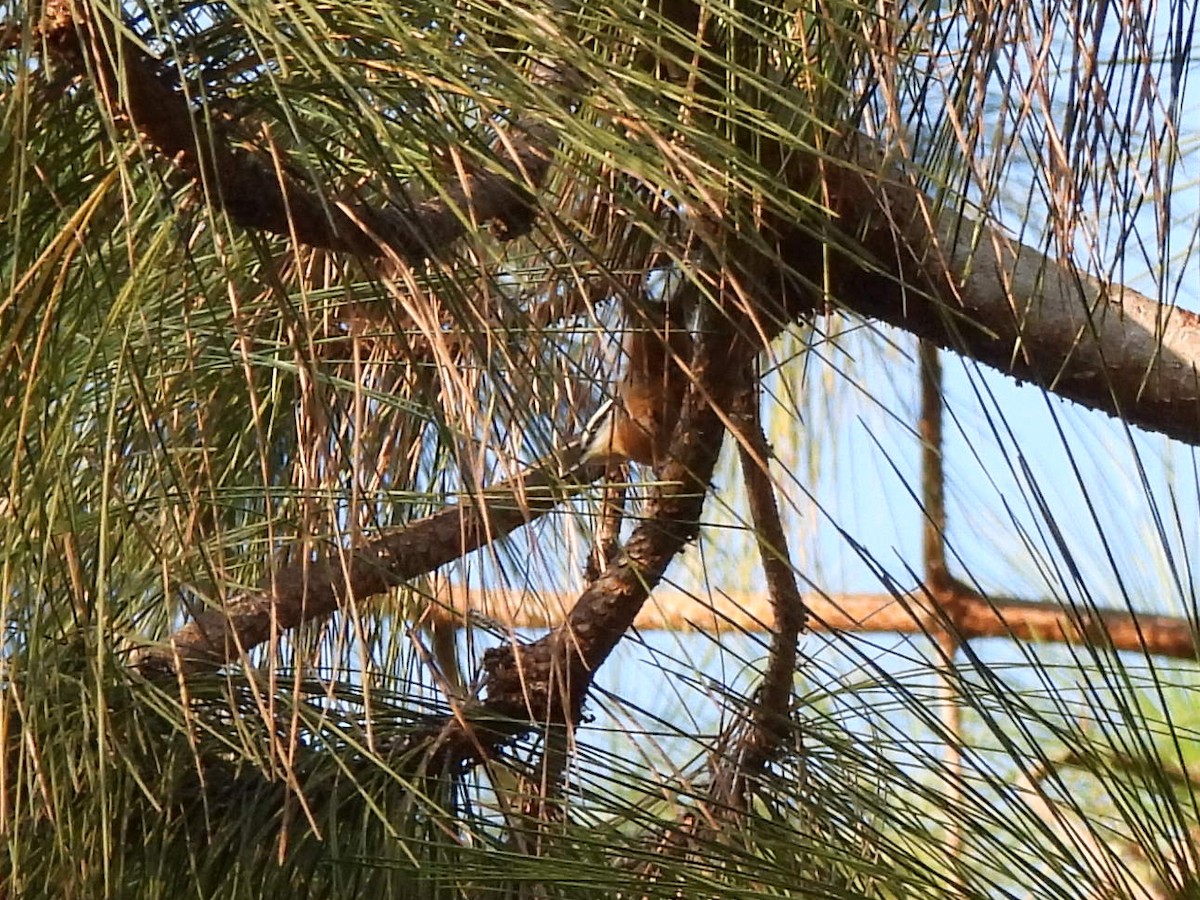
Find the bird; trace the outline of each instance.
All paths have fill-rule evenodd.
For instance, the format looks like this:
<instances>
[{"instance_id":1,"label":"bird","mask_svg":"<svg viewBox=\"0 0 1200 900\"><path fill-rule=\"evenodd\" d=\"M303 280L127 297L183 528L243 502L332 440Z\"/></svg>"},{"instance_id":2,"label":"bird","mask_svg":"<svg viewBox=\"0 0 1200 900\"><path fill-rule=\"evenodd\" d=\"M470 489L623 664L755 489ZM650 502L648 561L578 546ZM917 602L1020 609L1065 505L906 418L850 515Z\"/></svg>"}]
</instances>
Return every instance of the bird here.
<instances>
[{"instance_id":1,"label":"bird","mask_svg":"<svg viewBox=\"0 0 1200 900\"><path fill-rule=\"evenodd\" d=\"M692 339L678 305L662 299L648 303L641 309L642 325L628 328L623 343L625 369L616 396L602 404L584 430L582 459L585 463L613 465L629 461L657 468L665 461L689 379L686 367L691 355Z\"/></svg>"}]
</instances>

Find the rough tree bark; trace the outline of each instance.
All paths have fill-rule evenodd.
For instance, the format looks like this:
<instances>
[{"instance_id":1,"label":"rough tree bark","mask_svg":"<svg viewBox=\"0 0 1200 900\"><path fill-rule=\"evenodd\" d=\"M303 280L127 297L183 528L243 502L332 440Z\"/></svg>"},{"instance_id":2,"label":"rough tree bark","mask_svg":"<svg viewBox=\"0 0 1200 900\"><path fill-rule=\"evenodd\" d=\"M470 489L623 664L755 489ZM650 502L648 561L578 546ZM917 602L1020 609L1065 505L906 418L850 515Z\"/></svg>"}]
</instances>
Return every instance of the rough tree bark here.
<instances>
[{"instance_id":1,"label":"rough tree bark","mask_svg":"<svg viewBox=\"0 0 1200 900\"><path fill-rule=\"evenodd\" d=\"M789 268L787 308L790 316L819 313L831 299L847 311L892 325L1010 375L1144 429L1159 432L1189 444L1200 444L1200 317L1188 311L1164 305L1122 285L1106 283L1010 238L999 227L941 208L919 190L903 167L880 159L875 146L858 135L845 140L841 156L851 163L803 160L792 169L793 186L801 187L818 179L825 188L832 216L825 231L785 222L778 226L780 255ZM827 275L833 284L833 298L811 288L826 283ZM863 249L878 267L864 264Z\"/></svg>"}]
</instances>

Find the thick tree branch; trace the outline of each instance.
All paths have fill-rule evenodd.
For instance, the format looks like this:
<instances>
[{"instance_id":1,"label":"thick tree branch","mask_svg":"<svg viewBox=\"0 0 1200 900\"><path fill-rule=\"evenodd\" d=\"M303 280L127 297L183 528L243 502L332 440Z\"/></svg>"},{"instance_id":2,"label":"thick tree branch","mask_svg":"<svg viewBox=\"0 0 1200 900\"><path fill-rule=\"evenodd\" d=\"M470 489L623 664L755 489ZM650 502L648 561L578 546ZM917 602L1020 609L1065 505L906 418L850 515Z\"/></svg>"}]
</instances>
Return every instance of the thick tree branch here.
<instances>
[{"instance_id":1,"label":"thick tree branch","mask_svg":"<svg viewBox=\"0 0 1200 900\"><path fill-rule=\"evenodd\" d=\"M394 256L407 263L416 263L442 252L477 224L496 223L500 237L508 239L526 234L534 219L535 195L548 171L555 136L549 127L535 122L515 122L497 143L501 172L468 172L456 182L443 186L442 195L418 202L402 194L380 209L359 201L336 203L317 187L275 164L271 157L236 146L227 127L195 108L152 57L100 15L88 14L88 6L68 0L48 0L41 25L43 42L59 63L89 74L103 103L114 120L129 122L148 144L204 189L209 201L243 227L296 238L301 244L371 257ZM540 65L536 76L546 87L565 83L569 70Z\"/></svg>"},{"instance_id":2,"label":"thick tree branch","mask_svg":"<svg viewBox=\"0 0 1200 900\"><path fill-rule=\"evenodd\" d=\"M747 791L760 778L767 764L780 754L791 731L792 721L790 713L797 656L797 641L806 624L807 610L796 579L768 465L772 454L761 425L757 385L754 381L737 399L735 410L740 465L773 617L773 631L767 664L750 718L745 725L738 723L724 741L731 749L721 755L715 772L713 796L720 806L743 810Z\"/></svg>"},{"instance_id":3,"label":"thick tree branch","mask_svg":"<svg viewBox=\"0 0 1200 900\"><path fill-rule=\"evenodd\" d=\"M909 594L804 594L803 599L808 612L807 628L815 632L854 633L894 633L930 636L950 626L962 641L983 638L1001 638L1044 642L1087 643L1116 650L1189 660L1200 659L1192 623L1181 617L1130 613L1124 610L1076 610L1054 600L1041 601L1002 596L956 595L940 610L925 590L915 589ZM773 604L766 592L725 592L703 600L677 590L656 590L653 602L640 608L632 625L640 630L698 630L710 634L772 631ZM435 600L462 623L479 616L505 629L550 628L557 624L576 597L572 595L540 592L533 598L526 592L501 589L471 589L457 586L446 588Z\"/></svg>"},{"instance_id":4,"label":"thick tree branch","mask_svg":"<svg viewBox=\"0 0 1200 900\"><path fill-rule=\"evenodd\" d=\"M789 174L797 190L820 180L832 215L819 229L787 223L779 228L781 260L790 268L788 315L822 312L829 299L820 289L829 274L836 301L851 312L878 319L1079 403L1190 444L1200 444L1200 316L1162 304L1123 286L1104 283L1005 236L1000 229L938 206L918 189L901 165L883 162L864 138L851 138L839 159L803 160Z\"/></svg>"},{"instance_id":5,"label":"thick tree branch","mask_svg":"<svg viewBox=\"0 0 1200 900\"><path fill-rule=\"evenodd\" d=\"M574 470L571 482L557 477L554 464L545 464L522 477L482 492L471 504L456 504L351 550L333 551L314 560L298 560L273 571L260 589L233 597L219 608L208 609L177 631L166 645L141 650L136 664L146 672L179 671L187 675L229 663L281 632L329 614L350 601L366 599L441 566L509 534L561 505L564 495L603 475L603 467L589 466Z\"/></svg>"}]
</instances>

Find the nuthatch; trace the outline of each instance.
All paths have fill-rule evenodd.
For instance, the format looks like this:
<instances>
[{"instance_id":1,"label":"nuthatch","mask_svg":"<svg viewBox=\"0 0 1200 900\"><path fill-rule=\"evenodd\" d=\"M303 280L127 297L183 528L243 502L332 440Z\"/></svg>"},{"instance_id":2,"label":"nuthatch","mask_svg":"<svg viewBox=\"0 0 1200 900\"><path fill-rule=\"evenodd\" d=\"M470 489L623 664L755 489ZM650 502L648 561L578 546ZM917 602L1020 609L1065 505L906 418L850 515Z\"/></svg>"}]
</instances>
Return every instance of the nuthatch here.
<instances>
[{"instance_id":1,"label":"nuthatch","mask_svg":"<svg viewBox=\"0 0 1200 900\"><path fill-rule=\"evenodd\" d=\"M692 339L676 302L646 303L642 321L629 328L623 343L626 368L616 399L605 402L585 429L583 460L587 462L611 464L628 461L656 467L664 461L689 380L686 368L691 356Z\"/></svg>"}]
</instances>

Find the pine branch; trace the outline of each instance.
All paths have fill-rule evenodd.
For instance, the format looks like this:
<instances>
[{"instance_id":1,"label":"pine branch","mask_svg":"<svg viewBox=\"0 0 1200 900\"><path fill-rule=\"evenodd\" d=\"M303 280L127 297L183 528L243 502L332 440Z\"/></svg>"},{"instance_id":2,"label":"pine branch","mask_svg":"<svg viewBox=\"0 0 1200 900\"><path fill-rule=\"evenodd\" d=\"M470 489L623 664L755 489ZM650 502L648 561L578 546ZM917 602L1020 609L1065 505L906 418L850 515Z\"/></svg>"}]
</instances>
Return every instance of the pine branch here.
<instances>
[{"instance_id":1,"label":"pine branch","mask_svg":"<svg viewBox=\"0 0 1200 900\"><path fill-rule=\"evenodd\" d=\"M831 298L848 312L883 321L1017 378L1137 426L1195 445L1200 441L1200 316L1177 307L1165 306L1129 288L1102 281L1005 235L999 227L971 219L956 208L942 208L918 188L915 175L901 163L885 159L879 149L863 136L851 136L830 157L799 159L787 175L792 188L802 191L820 182L829 208L829 220L814 224L776 223L777 247L785 285L785 319L825 312Z\"/></svg>"},{"instance_id":2,"label":"pine branch","mask_svg":"<svg viewBox=\"0 0 1200 900\"><path fill-rule=\"evenodd\" d=\"M225 211L240 227L296 238L301 244L368 257L393 257L412 265L442 253L477 224L494 223L502 240L527 234L535 217L536 195L549 170L554 141L553 131L537 121L515 121L496 143L500 172L464 172L458 181L443 186L439 196L417 202L404 192L378 208L361 201L336 202L319 186L303 180L268 156L237 146L227 128L196 110L159 63L112 23L72 0L49 0L39 29L45 45L59 64L90 75L98 95L114 121L130 123L144 141L204 191L210 204ZM569 80L570 69L538 64L535 77L544 87L561 87Z\"/></svg>"},{"instance_id":3,"label":"pine branch","mask_svg":"<svg viewBox=\"0 0 1200 900\"><path fill-rule=\"evenodd\" d=\"M747 793L760 778L769 762L781 754L793 726L790 713L797 658L797 641L806 624L808 611L798 586L768 466L772 454L761 425L758 391L753 386L739 396L735 412L738 425L739 459L773 618L772 635L766 670L758 689L749 721L734 728L722 742L730 748L719 756L713 797L718 807L743 810Z\"/></svg>"},{"instance_id":4,"label":"pine branch","mask_svg":"<svg viewBox=\"0 0 1200 900\"><path fill-rule=\"evenodd\" d=\"M431 515L344 552L334 549L316 559L301 559L273 571L260 589L233 597L218 608L207 609L177 631L166 644L143 649L138 653L134 664L147 674L179 673L188 675L216 668L239 659L264 642L303 623L326 616L348 603L363 601L498 540L558 507L566 496L603 475L603 467L585 466L574 470L569 480L557 475L559 463L550 461L517 478L481 492L470 504L451 505Z\"/></svg>"},{"instance_id":5,"label":"pine branch","mask_svg":"<svg viewBox=\"0 0 1200 900\"><path fill-rule=\"evenodd\" d=\"M809 613L806 628L815 633L890 633L933 636L950 624L961 641L989 638L1090 645L1172 659L1200 660L1192 626L1187 617L1138 613L1120 609L1074 609L1055 599L1042 600L965 592L947 598L951 607L940 611L926 592L916 589L908 593L805 593L802 598ZM701 598L676 590L656 591L654 604L640 608L633 624L638 630L700 631L714 636L724 633L769 633L773 631L773 600L767 592L723 591L715 597ZM576 598L569 594L539 591L537 605L529 602L528 592L453 586L434 599L461 623L482 618L505 630L553 627Z\"/></svg>"}]
</instances>

